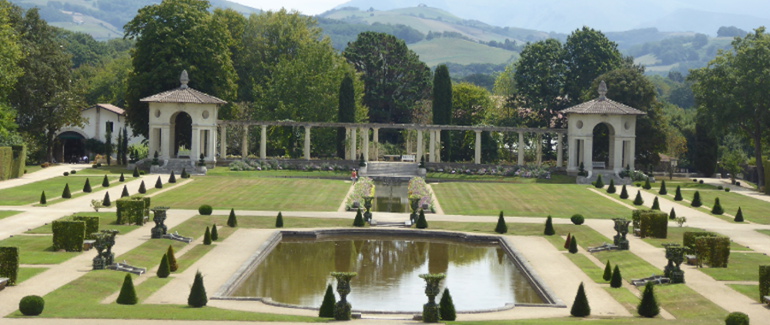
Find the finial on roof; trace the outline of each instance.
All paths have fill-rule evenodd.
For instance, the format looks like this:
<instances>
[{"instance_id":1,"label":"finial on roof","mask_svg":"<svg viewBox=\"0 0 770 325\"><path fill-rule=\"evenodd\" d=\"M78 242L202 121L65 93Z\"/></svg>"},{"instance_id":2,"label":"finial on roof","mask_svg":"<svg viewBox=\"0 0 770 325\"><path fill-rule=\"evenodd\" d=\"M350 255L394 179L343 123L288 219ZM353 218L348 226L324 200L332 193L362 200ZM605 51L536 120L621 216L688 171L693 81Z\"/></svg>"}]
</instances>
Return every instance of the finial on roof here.
<instances>
[{"instance_id":1,"label":"finial on roof","mask_svg":"<svg viewBox=\"0 0 770 325\"><path fill-rule=\"evenodd\" d=\"M604 80L602 80L599 85L598 90L599 96L599 100L603 100L606 99L607 88L606 84Z\"/></svg>"},{"instance_id":2,"label":"finial on roof","mask_svg":"<svg viewBox=\"0 0 770 325\"><path fill-rule=\"evenodd\" d=\"M179 87L183 89L188 88L188 84L189 80L188 74L186 70L183 70L180 77L181 87Z\"/></svg>"}]
</instances>

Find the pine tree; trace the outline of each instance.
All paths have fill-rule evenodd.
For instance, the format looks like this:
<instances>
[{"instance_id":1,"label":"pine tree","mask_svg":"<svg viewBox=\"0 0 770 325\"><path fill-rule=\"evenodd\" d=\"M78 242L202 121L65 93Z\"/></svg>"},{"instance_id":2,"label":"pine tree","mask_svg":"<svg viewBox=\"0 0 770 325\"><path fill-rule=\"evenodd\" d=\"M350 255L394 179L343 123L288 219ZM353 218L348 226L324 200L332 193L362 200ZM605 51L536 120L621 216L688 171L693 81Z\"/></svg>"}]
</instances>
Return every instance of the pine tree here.
<instances>
[{"instance_id":1,"label":"pine tree","mask_svg":"<svg viewBox=\"0 0 770 325\"><path fill-rule=\"evenodd\" d=\"M124 187L122 191L121 198L130 196L126 185L124 185Z\"/></svg>"},{"instance_id":2,"label":"pine tree","mask_svg":"<svg viewBox=\"0 0 770 325\"><path fill-rule=\"evenodd\" d=\"M167 254L163 254L157 273L158 278L167 278L170 274L170 267L169 260Z\"/></svg>"},{"instance_id":3,"label":"pine tree","mask_svg":"<svg viewBox=\"0 0 770 325\"><path fill-rule=\"evenodd\" d=\"M628 193L626 189L626 185L623 185L622 188L621 192L619 196L622 199L628 199L629 197Z\"/></svg>"},{"instance_id":4,"label":"pine tree","mask_svg":"<svg viewBox=\"0 0 770 325\"><path fill-rule=\"evenodd\" d=\"M615 265L614 271L613 271L610 284L612 288L618 288L622 287L622 276L618 265Z\"/></svg>"},{"instance_id":5,"label":"pine tree","mask_svg":"<svg viewBox=\"0 0 770 325\"><path fill-rule=\"evenodd\" d=\"M420 229L424 229L428 228L428 224L423 210L421 208L419 214L417 221L416 222L416 228Z\"/></svg>"},{"instance_id":6,"label":"pine tree","mask_svg":"<svg viewBox=\"0 0 770 325\"><path fill-rule=\"evenodd\" d=\"M682 201L683 199L681 192L681 189L679 185L678 184L676 191L674 199L676 201Z\"/></svg>"},{"instance_id":7,"label":"pine tree","mask_svg":"<svg viewBox=\"0 0 770 325\"><path fill-rule=\"evenodd\" d=\"M233 208L231 208L231 212L230 213L227 221L227 225L230 227L236 227L237 225L237 219Z\"/></svg>"},{"instance_id":8,"label":"pine tree","mask_svg":"<svg viewBox=\"0 0 770 325\"><path fill-rule=\"evenodd\" d=\"M590 315L590 308L584 288L583 283L581 282L570 312L571 315L575 317L585 317Z\"/></svg>"},{"instance_id":9,"label":"pine tree","mask_svg":"<svg viewBox=\"0 0 770 325\"><path fill-rule=\"evenodd\" d=\"M203 244L206 245L211 245L212 243L210 228L207 226L205 230Z\"/></svg>"},{"instance_id":10,"label":"pine tree","mask_svg":"<svg viewBox=\"0 0 770 325\"><path fill-rule=\"evenodd\" d=\"M637 310L640 316L651 318L656 316L660 313L659 307L654 294L654 284L651 282L647 282L644 290L641 302L638 306Z\"/></svg>"},{"instance_id":11,"label":"pine tree","mask_svg":"<svg viewBox=\"0 0 770 325\"><path fill-rule=\"evenodd\" d=\"M159 189L163 188L163 184L162 183L161 178L162 177L158 176L155 186L155 188Z\"/></svg>"},{"instance_id":12,"label":"pine tree","mask_svg":"<svg viewBox=\"0 0 770 325\"><path fill-rule=\"evenodd\" d=\"M355 107L356 103L355 98L355 90L353 80L353 76L350 74L346 74L342 80L338 92L338 111L337 122L346 122L350 123L355 122ZM337 157L343 159L348 159L345 157L346 133L346 129L340 126L337 130Z\"/></svg>"},{"instance_id":13,"label":"pine tree","mask_svg":"<svg viewBox=\"0 0 770 325\"><path fill-rule=\"evenodd\" d=\"M578 247L577 243L576 236L572 236L571 240L570 241L569 252L573 254L577 253L578 251Z\"/></svg>"},{"instance_id":14,"label":"pine tree","mask_svg":"<svg viewBox=\"0 0 770 325\"><path fill-rule=\"evenodd\" d=\"M138 303L138 300L132 279L131 274L130 273L125 275L124 281L122 286L118 297L116 303L124 305L134 305Z\"/></svg>"},{"instance_id":15,"label":"pine tree","mask_svg":"<svg viewBox=\"0 0 770 325\"><path fill-rule=\"evenodd\" d=\"M436 67L433 83L432 120L433 124L442 125L452 125L453 104L452 85L448 68L445 64L441 64ZM440 147L443 147L446 151L441 153L442 157L446 157L451 160L452 154L452 142L449 131L441 131L440 137L441 141Z\"/></svg>"},{"instance_id":16,"label":"pine tree","mask_svg":"<svg viewBox=\"0 0 770 325\"><path fill-rule=\"evenodd\" d=\"M69 199L67 198L71 198L71 193L68 184L69 183L65 184L65 187L62 194L62 198Z\"/></svg>"},{"instance_id":17,"label":"pine tree","mask_svg":"<svg viewBox=\"0 0 770 325\"><path fill-rule=\"evenodd\" d=\"M439 305L440 319L447 321L452 321L456 320L456 312L452 297L450 293L448 288L445 288L440 301Z\"/></svg>"},{"instance_id":18,"label":"pine tree","mask_svg":"<svg viewBox=\"0 0 770 325\"><path fill-rule=\"evenodd\" d=\"M735 216L734 221L737 222L744 222L744 219L742 213L741 207L740 206Z\"/></svg>"},{"instance_id":19,"label":"pine tree","mask_svg":"<svg viewBox=\"0 0 770 325\"><path fill-rule=\"evenodd\" d=\"M644 202L641 195L640 190L639 190L633 202L633 204L639 206L643 205Z\"/></svg>"},{"instance_id":20,"label":"pine tree","mask_svg":"<svg viewBox=\"0 0 770 325\"><path fill-rule=\"evenodd\" d=\"M138 170L138 167L134 166L136 167L134 168L132 176L135 178L140 176L140 174Z\"/></svg>"},{"instance_id":21,"label":"pine tree","mask_svg":"<svg viewBox=\"0 0 770 325\"><path fill-rule=\"evenodd\" d=\"M190 294L188 297L188 305L192 307L201 307L206 306L207 302L208 301L204 284L202 275L199 270L195 276L194 282L191 289Z\"/></svg>"},{"instance_id":22,"label":"pine tree","mask_svg":"<svg viewBox=\"0 0 770 325\"><path fill-rule=\"evenodd\" d=\"M597 177L597 179L594 184L595 187L598 188L603 188L604 186L604 184L602 180L602 176L600 173Z\"/></svg>"},{"instance_id":23,"label":"pine tree","mask_svg":"<svg viewBox=\"0 0 770 325\"><path fill-rule=\"evenodd\" d=\"M218 233L217 228L215 223L212 227L211 232L211 240L213 241L217 241L218 239Z\"/></svg>"},{"instance_id":24,"label":"pine tree","mask_svg":"<svg viewBox=\"0 0 770 325\"><path fill-rule=\"evenodd\" d=\"M647 177L643 186L643 189L650 190L652 187L651 186L649 177Z\"/></svg>"},{"instance_id":25,"label":"pine tree","mask_svg":"<svg viewBox=\"0 0 770 325\"><path fill-rule=\"evenodd\" d=\"M358 208L354 219L353 226L358 227L363 227L365 226L365 222L362 216L362 213L360 208Z\"/></svg>"},{"instance_id":26,"label":"pine tree","mask_svg":"<svg viewBox=\"0 0 770 325\"><path fill-rule=\"evenodd\" d=\"M105 195L103 199L102 205L105 207L109 207L111 206L111 202L109 194L109 192L105 192Z\"/></svg>"},{"instance_id":27,"label":"pine tree","mask_svg":"<svg viewBox=\"0 0 770 325\"><path fill-rule=\"evenodd\" d=\"M173 170L172 170L169 178L168 183L176 183L176 178Z\"/></svg>"},{"instance_id":28,"label":"pine tree","mask_svg":"<svg viewBox=\"0 0 770 325\"><path fill-rule=\"evenodd\" d=\"M609 185L606 191L607 193L612 194L616 193L616 188L614 183L614 179L612 177L609 184Z\"/></svg>"},{"instance_id":29,"label":"pine tree","mask_svg":"<svg viewBox=\"0 0 770 325\"><path fill-rule=\"evenodd\" d=\"M717 198L719 197L715 198L715 203L712 209L711 213L717 215L722 215L724 212L723 208L721 206L719 198Z\"/></svg>"},{"instance_id":30,"label":"pine tree","mask_svg":"<svg viewBox=\"0 0 770 325\"><path fill-rule=\"evenodd\" d=\"M319 317L324 318L334 318L334 314L335 298L331 284L328 284L327 287L322 304L319 310Z\"/></svg>"},{"instance_id":31,"label":"pine tree","mask_svg":"<svg viewBox=\"0 0 770 325\"><path fill-rule=\"evenodd\" d=\"M40 199L40 203L41 205L45 205L47 202L45 194L45 191L42 191Z\"/></svg>"},{"instance_id":32,"label":"pine tree","mask_svg":"<svg viewBox=\"0 0 770 325\"><path fill-rule=\"evenodd\" d=\"M691 203L691 206L695 207L699 207L703 205L702 204L699 192L700 191L696 191L694 195L693 199Z\"/></svg>"},{"instance_id":33,"label":"pine tree","mask_svg":"<svg viewBox=\"0 0 770 325\"><path fill-rule=\"evenodd\" d=\"M662 180L659 192L660 195L667 195L667 192L665 180Z\"/></svg>"},{"instance_id":34,"label":"pine tree","mask_svg":"<svg viewBox=\"0 0 770 325\"><path fill-rule=\"evenodd\" d=\"M143 194L146 193L146 187L144 181L142 180L140 184L140 186L138 190L138 194L139 193Z\"/></svg>"},{"instance_id":35,"label":"pine tree","mask_svg":"<svg viewBox=\"0 0 770 325\"><path fill-rule=\"evenodd\" d=\"M117 159L117 163L118 165L122 165L123 163L122 159L123 155L123 150L122 143L123 141L122 134L119 130L118 134L117 145L117 151L116 155Z\"/></svg>"},{"instance_id":36,"label":"pine tree","mask_svg":"<svg viewBox=\"0 0 770 325\"><path fill-rule=\"evenodd\" d=\"M505 220L503 216L503 212L501 211L495 228L495 232L502 234L507 233L508 229Z\"/></svg>"},{"instance_id":37,"label":"pine tree","mask_svg":"<svg viewBox=\"0 0 770 325\"><path fill-rule=\"evenodd\" d=\"M170 272L174 272L178 270L178 263L175 257L175 253L172 245L169 245L169 247L166 254L168 260Z\"/></svg>"},{"instance_id":38,"label":"pine tree","mask_svg":"<svg viewBox=\"0 0 770 325\"><path fill-rule=\"evenodd\" d=\"M105 174L103 178L102 185L102 187L109 187L109 180L106 174Z\"/></svg>"},{"instance_id":39,"label":"pine tree","mask_svg":"<svg viewBox=\"0 0 770 325\"><path fill-rule=\"evenodd\" d=\"M282 214L283 213L279 212L276 218L275 228L281 228L284 226Z\"/></svg>"},{"instance_id":40,"label":"pine tree","mask_svg":"<svg viewBox=\"0 0 770 325\"><path fill-rule=\"evenodd\" d=\"M120 179L119 177L119 182L124 182L125 180L124 173L121 172Z\"/></svg>"},{"instance_id":41,"label":"pine tree","mask_svg":"<svg viewBox=\"0 0 770 325\"><path fill-rule=\"evenodd\" d=\"M89 178L86 178L86 180L83 188L83 192L88 193L92 192L92 189L90 183Z\"/></svg>"},{"instance_id":42,"label":"pine tree","mask_svg":"<svg viewBox=\"0 0 770 325\"><path fill-rule=\"evenodd\" d=\"M654 210L661 210L660 207L657 195L654 199L651 209Z\"/></svg>"},{"instance_id":43,"label":"pine tree","mask_svg":"<svg viewBox=\"0 0 770 325\"><path fill-rule=\"evenodd\" d=\"M545 226L544 235L550 236L555 234L555 231L552 222L552 217L549 215L546 220Z\"/></svg>"},{"instance_id":44,"label":"pine tree","mask_svg":"<svg viewBox=\"0 0 770 325\"><path fill-rule=\"evenodd\" d=\"M610 281L612 278L612 270L609 259L607 261L603 275L603 279L606 281Z\"/></svg>"},{"instance_id":45,"label":"pine tree","mask_svg":"<svg viewBox=\"0 0 770 325\"><path fill-rule=\"evenodd\" d=\"M671 220L675 220L676 218L676 213L673 207L672 208L669 215L669 219Z\"/></svg>"}]
</instances>

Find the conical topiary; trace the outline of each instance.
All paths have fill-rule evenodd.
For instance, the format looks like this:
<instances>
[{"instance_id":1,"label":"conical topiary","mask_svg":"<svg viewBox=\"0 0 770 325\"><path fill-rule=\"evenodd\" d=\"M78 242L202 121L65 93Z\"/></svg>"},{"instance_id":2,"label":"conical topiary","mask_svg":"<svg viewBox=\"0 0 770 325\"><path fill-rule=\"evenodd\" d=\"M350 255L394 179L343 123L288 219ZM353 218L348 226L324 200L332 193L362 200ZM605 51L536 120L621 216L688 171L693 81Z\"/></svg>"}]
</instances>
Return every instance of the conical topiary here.
<instances>
[{"instance_id":1,"label":"conical topiary","mask_svg":"<svg viewBox=\"0 0 770 325\"><path fill-rule=\"evenodd\" d=\"M452 297L450 293L448 288L445 288L440 301L439 305L440 319L447 321L452 321L456 320L456 312Z\"/></svg>"},{"instance_id":2,"label":"conical topiary","mask_svg":"<svg viewBox=\"0 0 770 325\"><path fill-rule=\"evenodd\" d=\"M672 208L669 215L669 219L671 220L675 220L676 218L676 213L673 207Z\"/></svg>"},{"instance_id":3,"label":"conical topiary","mask_svg":"<svg viewBox=\"0 0 770 325\"><path fill-rule=\"evenodd\" d=\"M155 188L159 189L163 188L163 184L162 183L161 178L159 175L155 184Z\"/></svg>"},{"instance_id":4,"label":"conical topiary","mask_svg":"<svg viewBox=\"0 0 770 325\"><path fill-rule=\"evenodd\" d=\"M277 214L275 226L277 228L281 228L284 226L282 214L279 210L278 216Z\"/></svg>"},{"instance_id":5,"label":"conical topiary","mask_svg":"<svg viewBox=\"0 0 770 325\"><path fill-rule=\"evenodd\" d=\"M195 276L194 282L191 289L190 294L188 297L188 306L199 308L200 307L206 306L208 300L203 280L202 274L198 271Z\"/></svg>"},{"instance_id":6,"label":"conical topiary","mask_svg":"<svg viewBox=\"0 0 770 325\"><path fill-rule=\"evenodd\" d=\"M614 179L611 178L609 185L606 191L607 193L612 194L616 193L616 188L614 183Z\"/></svg>"},{"instance_id":7,"label":"conical topiary","mask_svg":"<svg viewBox=\"0 0 770 325\"><path fill-rule=\"evenodd\" d=\"M501 211L495 228L495 232L502 234L507 233L508 229L505 220L503 216L503 212Z\"/></svg>"},{"instance_id":8,"label":"conical topiary","mask_svg":"<svg viewBox=\"0 0 770 325\"><path fill-rule=\"evenodd\" d=\"M581 282L570 312L571 315L575 317L585 317L590 315L590 308L584 288L583 283Z\"/></svg>"},{"instance_id":9,"label":"conical topiary","mask_svg":"<svg viewBox=\"0 0 770 325\"><path fill-rule=\"evenodd\" d=\"M83 192L89 193L93 191L92 190L90 183L89 178L86 178L86 180L83 188Z\"/></svg>"},{"instance_id":10,"label":"conical topiary","mask_svg":"<svg viewBox=\"0 0 770 325\"><path fill-rule=\"evenodd\" d=\"M134 168L132 176L135 177L135 178L140 176L140 174L138 170L138 167L134 166L136 167Z\"/></svg>"},{"instance_id":11,"label":"conical topiary","mask_svg":"<svg viewBox=\"0 0 770 325\"><path fill-rule=\"evenodd\" d=\"M597 188L603 188L604 186L604 184L602 180L602 176L600 173L597 177L597 179L594 183L594 186Z\"/></svg>"},{"instance_id":12,"label":"conical topiary","mask_svg":"<svg viewBox=\"0 0 770 325\"><path fill-rule=\"evenodd\" d=\"M119 177L119 182L124 182L125 180L124 173L121 172L120 179Z\"/></svg>"},{"instance_id":13,"label":"conical topiary","mask_svg":"<svg viewBox=\"0 0 770 325\"><path fill-rule=\"evenodd\" d=\"M723 208L721 206L719 198L717 198L719 197L715 198L715 202L713 207L711 213L717 215L722 215L724 212Z\"/></svg>"},{"instance_id":14,"label":"conical topiary","mask_svg":"<svg viewBox=\"0 0 770 325\"><path fill-rule=\"evenodd\" d=\"M643 189L650 190L652 187L650 183L650 180L648 176L643 186Z\"/></svg>"},{"instance_id":15,"label":"conical topiary","mask_svg":"<svg viewBox=\"0 0 770 325\"><path fill-rule=\"evenodd\" d=\"M362 216L362 213L360 208L358 208L356 214L354 218L353 226L358 227L363 227L365 226L365 222Z\"/></svg>"},{"instance_id":16,"label":"conical topiary","mask_svg":"<svg viewBox=\"0 0 770 325\"><path fill-rule=\"evenodd\" d=\"M158 278L167 278L170 274L170 266L167 254L163 254L157 273Z\"/></svg>"},{"instance_id":17,"label":"conical topiary","mask_svg":"<svg viewBox=\"0 0 770 325\"><path fill-rule=\"evenodd\" d=\"M127 305L134 305L138 303L138 300L132 279L131 275L130 273L126 275L118 297L116 301L118 304Z\"/></svg>"},{"instance_id":18,"label":"conical topiary","mask_svg":"<svg viewBox=\"0 0 770 325\"><path fill-rule=\"evenodd\" d=\"M428 228L428 224L426 219L424 213L423 209L420 209L419 215L416 224L416 228L420 229L424 229Z\"/></svg>"},{"instance_id":19,"label":"conical topiary","mask_svg":"<svg viewBox=\"0 0 770 325\"><path fill-rule=\"evenodd\" d=\"M204 245L211 245L212 243L210 228L207 226L205 230L203 242Z\"/></svg>"},{"instance_id":20,"label":"conical topiary","mask_svg":"<svg viewBox=\"0 0 770 325\"><path fill-rule=\"evenodd\" d=\"M122 191L121 198L130 196L126 185L124 185L124 187Z\"/></svg>"},{"instance_id":21,"label":"conical topiary","mask_svg":"<svg viewBox=\"0 0 770 325\"><path fill-rule=\"evenodd\" d=\"M660 207L657 195L654 199L651 209L654 210L661 210Z\"/></svg>"},{"instance_id":22,"label":"conical topiary","mask_svg":"<svg viewBox=\"0 0 770 325\"><path fill-rule=\"evenodd\" d=\"M667 192L665 180L662 180L659 192L660 195L667 195Z\"/></svg>"},{"instance_id":23,"label":"conical topiary","mask_svg":"<svg viewBox=\"0 0 770 325\"><path fill-rule=\"evenodd\" d=\"M577 243L576 236L572 236L571 240L570 241L569 252L573 254L577 253L578 251L578 247Z\"/></svg>"},{"instance_id":24,"label":"conical topiary","mask_svg":"<svg viewBox=\"0 0 770 325\"><path fill-rule=\"evenodd\" d=\"M324 298L319 310L319 317L324 318L334 318L334 312L335 298L331 284L328 283Z\"/></svg>"},{"instance_id":25,"label":"conical topiary","mask_svg":"<svg viewBox=\"0 0 770 325\"><path fill-rule=\"evenodd\" d=\"M181 176L181 178L185 179L190 177L189 173L186 172L186 168L183 168L182 172L180 176Z\"/></svg>"},{"instance_id":26,"label":"conical topiary","mask_svg":"<svg viewBox=\"0 0 770 325\"><path fill-rule=\"evenodd\" d=\"M609 260L607 260L604 271L603 275L603 279L606 281L610 281L612 277L612 269Z\"/></svg>"},{"instance_id":27,"label":"conical topiary","mask_svg":"<svg viewBox=\"0 0 770 325\"><path fill-rule=\"evenodd\" d=\"M105 207L109 207L111 206L111 202L109 194L109 192L105 192L105 195L103 199L102 205Z\"/></svg>"},{"instance_id":28,"label":"conical topiary","mask_svg":"<svg viewBox=\"0 0 770 325\"><path fill-rule=\"evenodd\" d=\"M552 222L552 217L549 215L546 220L544 232L544 235L550 236L555 234L555 231Z\"/></svg>"},{"instance_id":29,"label":"conical topiary","mask_svg":"<svg viewBox=\"0 0 770 325\"><path fill-rule=\"evenodd\" d=\"M743 222L744 220L742 213L741 207L740 206L734 218L734 221L737 222Z\"/></svg>"},{"instance_id":30,"label":"conical topiary","mask_svg":"<svg viewBox=\"0 0 770 325\"><path fill-rule=\"evenodd\" d=\"M618 196L622 199L628 199L629 197L628 193L626 189L626 185L623 185L621 191L620 195Z\"/></svg>"},{"instance_id":31,"label":"conical topiary","mask_svg":"<svg viewBox=\"0 0 770 325\"><path fill-rule=\"evenodd\" d=\"M676 201L682 201L683 199L681 192L681 189L679 185L678 184L676 191L674 199Z\"/></svg>"},{"instance_id":32,"label":"conical topiary","mask_svg":"<svg viewBox=\"0 0 770 325\"><path fill-rule=\"evenodd\" d=\"M618 288L622 287L622 276L618 265L615 265L612 275L610 285L613 288Z\"/></svg>"},{"instance_id":33,"label":"conical topiary","mask_svg":"<svg viewBox=\"0 0 770 325\"><path fill-rule=\"evenodd\" d=\"M67 198L71 198L71 193L69 188L68 183L66 183L62 194L62 198L69 199Z\"/></svg>"},{"instance_id":34,"label":"conical topiary","mask_svg":"<svg viewBox=\"0 0 770 325\"><path fill-rule=\"evenodd\" d=\"M227 221L227 225L230 227L236 227L237 225L237 219L233 208L231 208L231 212L230 213Z\"/></svg>"},{"instance_id":35,"label":"conical topiary","mask_svg":"<svg viewBox=\"0 0 770 325\"><path fill-rule=\"evenodd\" d=\"M176 183L176 178L173 170L172 169L170 176L168 180L168 183Z\"/></svg>"},{"instance_id":36,"label":"conical topiary","mask_svg":"<svg viewBox=\"0 0 770 325\"><path fill-rule=\"evenodd\" d=\"M139 193L143 194L146 193L146 187L144 181L142 180L140 184L140 186L138 190L138 194Z\"/></svg>"},{"instance_id":37,"label":"conical topiary","mask_svg":"<svg viewBox=\"0 0 770 325\"><path fill-rule=\"evenodd\" d=\"M644 290L641 302L638 306L637 310L640 316L645 317L651 318L656 316L660 313L659 307L654 294L654 286L653 282L647 282Z\"/></svg>"},{"instance_id":38,"label":"conical topiary","mask_svg":"<svg viewBox=\"0 0 770 325\"><path fill-rule=\"evenodd\" d=\"M172 245L169 245L169 247L166 254L168 260L170 272L174 272L178 270L178 263L175 257L175 253Z\"/></svg>"},{"instance_id":39,"label":"conical topiary","mask_svg":"<svg viewBox=\"0 0 770 325\"><path fill-rule=\"evenodd\" d=\"M102 185L102 187L109 187L109 180L106 174L105 174L103 178Z\"/></svg>"},{"instance_id":40,"label":"conical topiary","mask_svg":"<svg viewBox=\"0 0 770 325\"><path fill-rule=\"evenodd\" d=\"M39 203L44 205L45 204L47 203L45 192L46 191L42 191L40 199L40 202Z\"/></svg>"},{"instance_id":41,"label":"conical topiary","mask_svg":"<svg viewBox=\"0 0 770 325\"><path fill-rule=\"evenodd\" d=\"M213 224L211 231L211 240L213 241L217 241L218 239L218 233L217 229L216 224Z\"/></svg>"},{"instance_id":42,"label":"conical topiary","mask_svg":"<svg viewBox=\"0 0 770 325\"><path fill-rule=\"evenodd\" d=\"M702 204L700 196L699 191L696 191L694 195L693 199L691 202L691 206L695 207L699 207L703 205Z\"/></svg>"},{"instance_id":43,"label":"conical topiary","mask_svg":"<svg viewBox=\"0 0 770 325\"><path fill-rule=\"evenodd\" d=\"M643 205L644 201L642 198L640 191L639 189L637 193L637 194L633 202L634 205L639 206Z\"/></svg>"},{"instance_id":44,"label":"conical topiary","mask_svg":"<svg viewBox=\"0 0 770 325\"><path fill-rule=\"evenodd\" d=\"M565 241L564 247L565 249L569 249L571 242L571 233L568 233L568 235Z\"/></svg>"}]
</instances>

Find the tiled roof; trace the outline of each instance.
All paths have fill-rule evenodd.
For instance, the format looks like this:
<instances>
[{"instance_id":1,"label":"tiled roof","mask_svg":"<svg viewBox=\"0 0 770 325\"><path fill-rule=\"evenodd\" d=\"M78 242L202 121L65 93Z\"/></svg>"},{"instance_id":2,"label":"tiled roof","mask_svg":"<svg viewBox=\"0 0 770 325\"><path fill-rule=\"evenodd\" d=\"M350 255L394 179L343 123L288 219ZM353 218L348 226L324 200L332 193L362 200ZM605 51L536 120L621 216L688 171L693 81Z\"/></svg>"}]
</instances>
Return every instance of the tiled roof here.
<instances>
[{"instance_id":1,"label":"tiled roof","mask_svg":"<svg viewBox=\"0 0 770 325\"><path fill-rule=\"evenodd\" d=\"M139 101L144 102L175 103L215 104L226 104L227 102L223 100L191 88L184 86L168 91L160 93L144 98Z\"/></svg>"},{"instance_id":2,"label":"tiled roof","mask_svg":"<svg viewBox=\"0 0 770 325\"><path fill-rule=\"evenodd\" d=\"M561 111L561 113L566 114L574 113L575 114L603 114L626 115L644 115L647 113L618 102L602 97L596 99L576 105Z\"/></svg>"},{"instance_id":3,"label":"tiled roof","mask_svg":"<svg viewBox=\"0 0 770 325\"><path fill-rule=\"evenodd\" d=\"M83 109L83 111L93 108L98 107L115 113L119 115L123 115L125 114L125 110L116 106L109 104L104 103L100 103L93 106Z\"/></svg>"}]
</instances>

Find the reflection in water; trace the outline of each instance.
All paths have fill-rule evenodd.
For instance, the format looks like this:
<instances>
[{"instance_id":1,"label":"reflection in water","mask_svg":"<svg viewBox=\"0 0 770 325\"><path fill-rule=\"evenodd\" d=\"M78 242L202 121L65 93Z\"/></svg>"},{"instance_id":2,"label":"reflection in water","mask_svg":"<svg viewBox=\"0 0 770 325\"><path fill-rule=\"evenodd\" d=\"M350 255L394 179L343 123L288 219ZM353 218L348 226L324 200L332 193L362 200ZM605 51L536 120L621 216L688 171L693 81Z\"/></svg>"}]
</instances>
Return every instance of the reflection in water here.
<instances>
[{"instance_id":1,"label":"reflection in water","mask_svg":"<svg viewBox=\"0 0 770 325\"><path fill-rule=\"evenodd\" d=\"M335 271L354 271L359 273L351 282L352 292L348 297L355 310L420 312L427 298L424 294L425 282L417 276L424 273L446 273L447 277L441 285L451 288L457 311L464 311L502 307L507 303L539 303L543 302L529 283L510 259L497 245L472 245L447 241L431 242L415 239L391 238L379 236L371 239L345 239L337 238L320 241L308 241L284 239L240 286L232 295L243 297L269 297L274 301L297 305L316 307L320 306L327 283L333 282L328 273Z\"/></svg>"},{"instance_id":2,"label":"reflection in water","mask_svg":"<svg viewBox=\"0 0 770 325\"><path fill-rule=\"evenodd\" d=\"M399 181L395 179L386 179L382 180L375 180L375 198L373 204L372 211L385 212L410 212L408 198L408 182L404 181Z\"/></svg>"}]
</instances>

